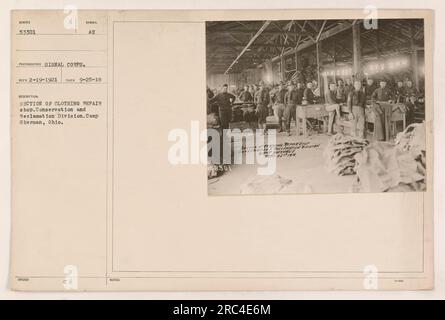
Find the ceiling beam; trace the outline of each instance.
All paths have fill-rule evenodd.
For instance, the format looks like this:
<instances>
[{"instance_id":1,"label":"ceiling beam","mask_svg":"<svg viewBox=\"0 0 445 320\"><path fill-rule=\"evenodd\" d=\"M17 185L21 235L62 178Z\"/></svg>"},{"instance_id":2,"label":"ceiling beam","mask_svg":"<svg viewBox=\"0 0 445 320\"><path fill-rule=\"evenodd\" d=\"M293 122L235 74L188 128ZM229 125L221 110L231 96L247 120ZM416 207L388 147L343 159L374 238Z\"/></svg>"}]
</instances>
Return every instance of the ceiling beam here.
<instances>
[{"instance_id":1,"label":"ceiling beam","mask_svg":"<svg viewBox=\"0 0 445 320\"><path fill-rule=\"evenodd\" d=\"M261 28L258 30L256 34L252 37L244 48L237 57L227 69L224 73L225 74L227 74L232 67L234 65L235 65L240 58L244 53L256 39L269 25L272 22L270 21L265 21Z\"/></svg>"},{"instance_id":2,"label":"ceiling beam","mask_svg":"<svg viewBox=\"0 0 445 320\"><path fill-rule=\"evenodd\" d=\"M351 28L353 24L344 22L340 24L335 27L330 28L330 29L323 32L322 33L319 38L319 41L329 38L335 35ZM303 50L313 45L314 45L315 42L310 41L306 41L302 43L296 48L291 49L285 52L284 55L293 54L296 52ZM276 61L281 58L279 57L281 56L277 56L273 58L272 57L272 61ZM315 41L313 37L311 38Z\"/></svg>"},{"instance_id":3,"label":"ceiling beam","mask_svg":"<svg viewBox=\"0 0 445 320\"><path fill-rule=\"evenodd\" d=\"M207 48L225 47L229 46L230 47L243 47L246 45L242 44L238 44L226 42L212 42L207 45ZM255 43L250 46L250 48L282 48L284 44L277 44L267 43L269 44L263 43ZM289 47L293 47L292 43L287 45Z\"/></svg>"},{"instance_id":4,"label":"ceiling beam","mask_svg":"<svg viewBox=\"0 0 445 320\"><path fill-rule=\"evenodd\" d=\"M235 29L233 30L224 30L212 31L208 32L207 36L218 35L235 34L244 35L248 35L253 34L257 32L257 30L253 30L249 29L247 30ZM286 35L294 32L290 32L285 30L275 30L271 31L265 31L261 34L266 35ZM303 35L310 35L312 34L306 31L299 32Z\"/></svg>"},{"instance_id":5,"label":"ceiling beam","mask_svg":"<svg viewBox=\"0 0 445 320\"><path fill-rule=\"evenodd\" d=\"M311 35L312 34L305 29L306 23L309 21L307 20L306 19L302 27L298 22L296 23L301 30L301 32L306 34L313 42L315 42L315 38Z\"/></svg>"},{"instance_id":6,"label":"ceiling beam","mask_svg":"<svg viewBox=\"0 0 445 320\"><path fill-rule=\"evenodd\" d=\"M281 52L281 56L284 53L285 47L287 43L288 39L288 34L286 34L282 48ZM287 29L288 33L291 29L294 22L293 20L288 24L287 28L288 30Z\"/></svg>"},{"instance_id":7,"label":"ceiling beam","mask_svg":"<svg viewBox=\"0 0 445 320\"><path fill-rule=\"evenodd\" d=\"M324 20L319 32L316 39L316 42L318 42L323 31L326 23L327 21L328 20Z\"/></svg>"}]
</instances>

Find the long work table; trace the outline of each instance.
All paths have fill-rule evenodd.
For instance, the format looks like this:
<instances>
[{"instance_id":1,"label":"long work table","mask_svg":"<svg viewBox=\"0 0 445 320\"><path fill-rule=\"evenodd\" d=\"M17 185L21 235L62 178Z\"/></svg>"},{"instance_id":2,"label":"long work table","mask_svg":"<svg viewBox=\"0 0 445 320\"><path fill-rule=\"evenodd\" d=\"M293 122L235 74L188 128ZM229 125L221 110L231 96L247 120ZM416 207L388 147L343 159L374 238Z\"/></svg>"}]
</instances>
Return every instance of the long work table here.
<instances>
[{"instance_id":1,"label":"long work table","mask_svg":"<svg viewBox=\"0 0 445 320\"><path fill-rule=\"evenodd\" d=\"M403 104L378 101L374 103L368 102L365 111L366 122L374 124L374 134L377 126L378 128L377 121L380 121L383 129L383 140L388 141L391 139L392 134L391 130L392 122L397 121L403 121L403 130L406 126L405 108ZM298 105L296 109L296 127L297 135L302 134L306 137L308 135L307 124L307 119L315 119L323 122L323 132L327 133L328 119L329 113L326 111L325 104L321 103L316 104L302 105ZM344 104L342 104L340 110L344 113L349 113L350 111L348 107ZM350 126L350 121L341 121L342 125Z\"/></svg>"}]
</instances>

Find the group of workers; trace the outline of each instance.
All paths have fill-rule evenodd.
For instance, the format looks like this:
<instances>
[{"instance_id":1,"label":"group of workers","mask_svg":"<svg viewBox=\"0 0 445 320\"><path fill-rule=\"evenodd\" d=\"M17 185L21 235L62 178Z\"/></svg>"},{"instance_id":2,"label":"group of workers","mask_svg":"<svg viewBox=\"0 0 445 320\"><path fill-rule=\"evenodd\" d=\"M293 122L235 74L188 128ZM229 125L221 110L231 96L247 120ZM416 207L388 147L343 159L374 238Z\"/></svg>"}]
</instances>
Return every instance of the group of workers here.
<instances>
[{"instance_id":1,"label":"group of workers","mask_svg":"<svg viewBox=\"0 0 445 320\"><path fill-rule=\"evenodd\" d=\"M258 85L245 85L243 90L237 95L228 92L228 85L224 84L220 92L215 95L208 87L207 90L207 98L208 112L218 112L219 116L220 126L223 129L228 129L232 114L232 104L238 100L242 103L247 104L253 104L256 106L255 113L259 129L266 134L266 120L272 109L273 113L279 121L279 132L286 130L290 136L290 125L292 118L295 119L296 107L301 104L311 104L316 102L319 95L314 87L314 83L310 82L304 86L300 83L295 84L291 81L285 86L284 82L280 83L277 88L269 89L262 80ZM212 107L216 105L216 110Z\"/></svg>"},{"instance_id":2,"label":"group of workers","mask_svg":"<svg viewBox=\"0 0 445 320\"><path fill-rule=\"evenodd\" d=\"M404 104L404 110L408 124L412 122L414 117L414 105L420 94L417 88L415 88L410 80L397 82L396 86L392 88L388 87L386 79L381 79L378 86L375 84L373 79L370 78L365 81L355 80L354 82L348 81L345 85L341 79L337 84L333 83L329 84L329 90L325 98L325 106L326 110L329 114L328 127L328 133L332 134L333 129L334 119L340 119L340 108L342 104L346 104L350 112L349 117L351 121L351 134L361 138L365 137L366 110L367 106L374 115L374 131L377 140L385 140L385 111L381 103L391 104L396 103ZM392 113L392 109L387 111Z\"/></svg>"},{"instance_id":3,"label":"group of workers","mask_svg":"<svg viewBox=\"0 0 445 320\"><path fill-rule=\"evenodd\" d=\"M419 91L415 88L410 80L397 82L393 88L388 87L386 79L379 80L379 86L370 78L364 81L348 79L344 82L341 78L335 83L330 83L324 98L325 109L328 114L328 134L333 134L334 126L334 121L338 124L341 117L341 106L347 104L351 123L351 135L364 138L365 121L365 109L368 105L375 114L376 121L374 131L378 140L385 140L384 128L383 111L379 106L379 102L402 103L408 106L407 113L411 112L415 101L419 96ZM277 118L279 127L278 132L285 132L291 136L290 125L292 119L296 119L296 109L298 105L307 105L321 103L319 88L316 81L312 81L305 84L298 82L290 81L286 84L282 82L269 89L262 80L258 85L245 85L242 91L234 94L228 92L228 84L223 85L222 90L216 95L207 87L207 97L208 107L217 105L217 112L219 113L220 125L222 129L228 129L232 116L232 104L236 101L246 104L252 104L256 106L255 112L259 129L266 134L266 117L272 113ZM413 115L407 114L408 122Z\"/></svg>"}]
</instances>

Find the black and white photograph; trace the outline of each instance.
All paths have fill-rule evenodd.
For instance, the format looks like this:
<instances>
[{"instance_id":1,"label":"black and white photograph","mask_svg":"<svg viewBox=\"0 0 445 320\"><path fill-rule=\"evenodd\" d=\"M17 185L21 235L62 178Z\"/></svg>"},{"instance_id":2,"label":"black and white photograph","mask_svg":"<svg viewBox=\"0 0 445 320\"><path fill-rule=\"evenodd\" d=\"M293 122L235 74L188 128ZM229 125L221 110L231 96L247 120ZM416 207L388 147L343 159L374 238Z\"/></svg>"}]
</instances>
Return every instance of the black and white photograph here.
<instances>
[{"instance_id":1,"label":"black and white photograph","mask_svg":"<svg viewBox=\"0 0 445 320\"><path fill-rule=\"evenodd\" d=\"M426 190L425 85L424 19L323 20L218 21L206 21L206 66L207 128L214 134L209 134L208 195L379 192L413 192ZM269 170L257 170L266 166Z\"/></svg>"},{"instance_id":2,"label":"black and white photograph","mask_svg":"<svg viewBox=\"0 0 445 320\"><path fill-rule=\"evenodd\" d=\"M21 3L3 11L4 59L3 113L5 138L5 194L0 224L5 241L0 241L0 278L0 299L86 298L190 299L164 307L163 316L208 319L243 315L285 318L282 305L275 306L266 299L420 299L445 297L443 247L445 243L444 219L440 219L445 170L441 170L444 109L444 42L440 31L445 23L445 2L441 13L433 3L410 6L406 1L398 4L331 3L265 2L227 2L201 6L195 1L188 10L183 3L172 9L112 5L103 8L66 6L43 9Z\"/></svg>"}]
</instances>

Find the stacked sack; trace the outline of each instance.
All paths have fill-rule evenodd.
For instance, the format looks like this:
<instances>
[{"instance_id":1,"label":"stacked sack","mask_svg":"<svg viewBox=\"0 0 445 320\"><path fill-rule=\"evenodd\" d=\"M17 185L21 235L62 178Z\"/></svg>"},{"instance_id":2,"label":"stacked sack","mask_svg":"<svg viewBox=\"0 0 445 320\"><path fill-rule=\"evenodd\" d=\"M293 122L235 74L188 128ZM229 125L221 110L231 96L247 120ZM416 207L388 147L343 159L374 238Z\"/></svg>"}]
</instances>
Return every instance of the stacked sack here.
<instances>
[{"instance_id":1,"label":"stacked sack","mask_svg":"<svg viewBox=\"0 0 445 320\"><path fill-rule=\"evenodd\" d=\"M358 191L365 192L393 192L416 191L422 191L426 190L425 128L424 124L414 124L407 127L403 132L398 134L395 143L385 142L374 142L363 150L363 151L355 156L357 163L356 167L358 184Z\"/></svg>"},{"instance_id":2,"label":"stacked sack","mask_svg":"<svg viewBox=\"0 0 445 320\"><path fill-rule=\"evenodd\" d=\"M354 155L362 151L369 143L367 140L355 137L347 136L339 132L330 139L326 148L324 151L324 155L326 159L327 167L329 171L341 176L355 174L355 162Z\"/></svg>"}]
</instances>

